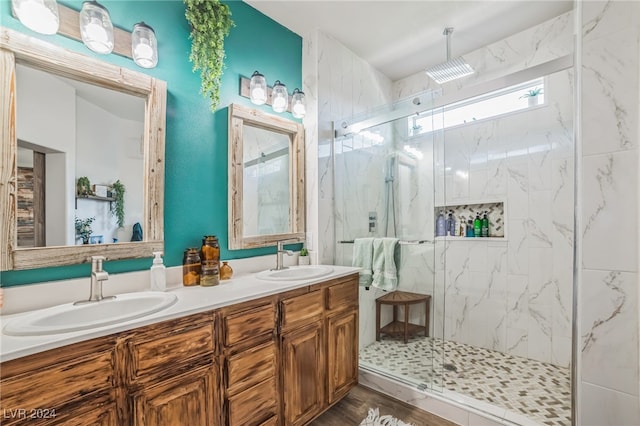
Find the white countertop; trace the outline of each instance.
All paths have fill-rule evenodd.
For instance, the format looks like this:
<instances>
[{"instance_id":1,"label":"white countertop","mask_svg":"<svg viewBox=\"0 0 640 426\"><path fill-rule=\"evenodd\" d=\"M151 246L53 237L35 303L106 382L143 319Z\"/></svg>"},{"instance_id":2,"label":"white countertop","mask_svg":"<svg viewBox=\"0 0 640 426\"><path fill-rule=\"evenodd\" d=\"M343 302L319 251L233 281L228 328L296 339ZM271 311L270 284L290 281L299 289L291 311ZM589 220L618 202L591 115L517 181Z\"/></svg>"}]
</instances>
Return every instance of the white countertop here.
<instances>
[{"instance_id":1,"label":"white countertop","mask_svg":"<svg viewBox=\"0 0 640 426\"><path fill-rule=\"evenodd\" d=\"M132 329L159 322L215 309L222 307L279 293L301 287L348 275L357 272L361 268L329 265L334 270L331 274L313 279L275 282L262 280L255 278L255 274L248 274L235 277L229 280L221 281L220 285L212 287L174 287L167 290L176 294L178 299L175 304L159 312L124 322L86 330L40 336L8 336L3 333L0 337L0 362L7 361L71 344ZM10 318L18 318L30 312L25 312L16 314L0 316L0 323Z\"/></svg>"}]
</instances>

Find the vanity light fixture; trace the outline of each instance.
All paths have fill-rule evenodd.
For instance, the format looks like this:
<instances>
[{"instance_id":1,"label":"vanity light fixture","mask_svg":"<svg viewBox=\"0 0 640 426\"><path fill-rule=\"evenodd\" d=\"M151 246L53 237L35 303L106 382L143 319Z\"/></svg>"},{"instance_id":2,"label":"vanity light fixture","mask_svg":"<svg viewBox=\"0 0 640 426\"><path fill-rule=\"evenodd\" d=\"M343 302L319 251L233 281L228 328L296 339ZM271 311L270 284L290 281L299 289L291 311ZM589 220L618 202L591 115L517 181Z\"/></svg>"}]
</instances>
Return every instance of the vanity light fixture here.
<instances>
[{"instance_id":1,"label":"vanity light fixture","mask_svg":"<svg viewBox=\"0 0 640 426\"><path fill-rule=\"evenodd\" d=\"M239 95L249 99L254 105L266 105L271 106L274 112L278 113L291 112L294 118L302 119L306 114L306 102L304 92L296 88L290 96L285 85L280 80L276 80L273 87L267 85L266 78L258 71L254 71L250 79L241 75L240 80Z\"/></svg>"},{"instance_id":2,"label":"vanity light fixture","mask_svg":"<svg viewBox=\"0 0 640 426\"><path fill-rule=\"evenodd\" d=\"M272 100L271 102L273 111L279 113L287 111L288 107L288 94L286 86L277 79L272 90Z\"/></svg>"},{"instance_id":3,"label":"vanity light fixture","mask_svg":"<svg viewBox=\"0 0 640 426\"><path fill-rule=\"evenodd\" d=\"M135 63L142 68L154 68L157 64L158 60L157 43L154 30L149 26L143 22L141 22L134 25L131 38L131 42L132 55Z\"/></svg>"},{"instance_id":4,"label":"vanity light fixture","mask_svg":"<svg viewBox=\"0 0 640 426\"><path fill-rule=\"evenodd\" d=\"M79 21L82 40L85 45L91 50L97 53L104 54L108 54L112 52L114 45L114 29L107 9L95 1L84 1L79 16Z\"/></svg>"},{"instance_id":5,"label":"vanity light fixture","mask_svg":"<svg viewBox=\"0 0 640 426\"><path fill-rule=\"evenodd\" d=\"M12 9L13 13L20 21L23 25L32 30L39 33L49 35L56 34L58 30L60 19L59 20L58 6L56 0L12 0Z\"/></svg>"},{"instance_id":6,"label":"vanity light fixture","mask_svg":"<svg viewBox=\"0 0 640 426\"><path fill-rule=\"evenodd\" d=\"M292 115L296 118L303 118L306 114L305 94L297 88L292 93L291 107Z\"/></svg>"},{"instance_id":7,"label":"vanity light fixture","mask_svg":"<svg viewBox=\"0 0 640 426\"><path fill-rule=\"evenodd\" d=\"M251 75L250 85L250 89L249 93L251 102L256 105L262 105L266 103L267 99L267 92L268 90L266 80L263 74L259 73L257 70Z\"/></svg>"}]
</instances>

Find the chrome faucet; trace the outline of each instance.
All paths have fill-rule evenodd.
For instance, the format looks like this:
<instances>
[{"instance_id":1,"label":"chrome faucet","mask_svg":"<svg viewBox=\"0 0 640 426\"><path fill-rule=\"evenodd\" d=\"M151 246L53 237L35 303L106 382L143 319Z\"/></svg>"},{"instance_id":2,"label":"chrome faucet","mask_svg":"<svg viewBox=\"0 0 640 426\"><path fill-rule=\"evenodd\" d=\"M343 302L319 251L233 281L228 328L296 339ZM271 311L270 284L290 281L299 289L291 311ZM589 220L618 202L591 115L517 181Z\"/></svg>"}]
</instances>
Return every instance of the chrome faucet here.
<instances>
[{"instance_id":1,"label":"chrome faucet","mask_svg":"<svg viewBox=\"0 0 640 426\"><path fill-rule=\"evenodd\" d=\"M104 297L102 294L102 283L109 279L109 274L105 271L104 271L102 266L103 262L106 258L103 256L91 256L92 265L91 280L90 295L88 300L74 302L75 305L97 302L103 300L114 299L115 296Z\"/></svg>"},{"instance_id":2,"label":"chrome faucet","mask_svg":"<svg viewBox=\"0 0 640 426\"><path fill-rule=\"evenodd\" d=\"M287 269L288 267L283 266L283 254L288 254L286 255L291 256L294 254L293 251L284 249L284 244L300 243L299 239L291 239L289 240L283 240L277 242L277 250L276 267L270 270L278 270Z\"/></svg>"}]
</instances>

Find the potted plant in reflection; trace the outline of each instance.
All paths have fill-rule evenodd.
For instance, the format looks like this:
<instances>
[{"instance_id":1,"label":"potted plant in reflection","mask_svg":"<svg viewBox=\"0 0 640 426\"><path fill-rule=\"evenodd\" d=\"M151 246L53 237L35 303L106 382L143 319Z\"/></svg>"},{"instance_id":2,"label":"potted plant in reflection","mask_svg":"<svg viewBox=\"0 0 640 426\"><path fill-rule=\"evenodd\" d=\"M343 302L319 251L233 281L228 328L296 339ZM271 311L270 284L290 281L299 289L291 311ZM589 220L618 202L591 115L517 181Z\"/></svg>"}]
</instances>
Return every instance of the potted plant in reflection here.
<instances>
[{"instance_id":1,"label":"potted plant in reflection","mask_svg":"<svg viewBox=\"0 0 640 426\"><path fill-rule=\"evenodd\" d=\"M92 233L91 224L95 221L95 217L92 217L84 219L80 219L76 217L75 220L75 226L76 234L82 238L83 244L89 244L89 239Z\"/></svg>"},{"instance_id":2,"label":"potted plant in reflection","mask_svg":"<svg viewBox=\"0 0 640 426\"><path fill-rule=\"evenodd\" d=\"M306 248L302 248L299 255L298 262L299 265L309 265L310 263L310 259L308 251Z\"/></svg>"},{"instance_id":3,"label":"potted plant in reflection","mask_svg":"<svg viewBox=\"0 0 640 426\"><path fill-rule=\"evenodd\" d=\"M116 218L119 229L124 226L124 200L125 188L124 184L117 180L111 185L112 194L114 201L111 206L111 212Z\"/></svg>"},{"instance_id":4,"label":"potted plant in reflection","mask_svg":"<svg viewBox=\"0 0 640 426\"><path fill-rule=\"evenodd\" d=\"M537 87L533 89L528 91L519 98L528 98L528 105L529 107L533 106L538 105L539 101L538 95L544 92L542 88L537 88Z\"/></svg>"},{"instance_id":5,"label":"potted plant in reflection","mask_svg":"<svg viewBox=\"0 0 640 426\"><path fill-rule=\"evenodd\" d=\"M90 181L87 176L82 176L77 179L76 190L77 188L77 195L82 196L93 195L93 193L91 189L91 185Z\"/></svg>"}]
</instances>

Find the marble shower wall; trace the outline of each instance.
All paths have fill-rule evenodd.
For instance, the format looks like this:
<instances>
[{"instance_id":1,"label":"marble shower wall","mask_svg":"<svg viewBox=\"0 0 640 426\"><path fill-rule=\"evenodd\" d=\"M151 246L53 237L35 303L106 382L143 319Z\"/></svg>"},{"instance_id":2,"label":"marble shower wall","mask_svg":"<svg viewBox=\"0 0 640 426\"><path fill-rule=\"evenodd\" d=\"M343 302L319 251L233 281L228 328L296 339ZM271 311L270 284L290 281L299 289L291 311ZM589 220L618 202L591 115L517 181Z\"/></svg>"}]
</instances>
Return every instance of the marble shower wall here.
<instances>
[{"instance_id":1,"label":"marble shower wall","mask_svg":"<svg viewBox=\"0 0 640 426\"><path fill-rule=\"evenodd\" d=\"M492 241L457 240L437 241L436 245L438 280L436 297L435 312L436 330L443 330L446 339L568 367L571 356L571 309L573 258L573 177L572 72L565 71L546 77L545 94L548 104L497 118L446 130L443 141L438 148L444 151L444 161L436 166L436 177L443 177L444 183L436 187L436 200L450 204L460 204L496 200L505 202L506 238Z\"/></svg>"},{"instance_id":2,"label":"marble shower wall","mask_svg":"<svg viewBox=\"0 0 640 426\"><path fill-rule=\"evenodd\" d=\"M567 71L546 77L545 86L546 105L502 117L446 130L442 138L435 143L435 205L476 203L486 201L504 201L506 213L506 238L501 241L437 241L436 246L436 279L434 305L434 332L453 340L564 366L569 366L571 355L571 311L573 256L573 74ZM465 86L493 79L573 52L573 13L569 12L530 29L465 55L465 59L478 71L473 76L442 85L443 94L454 92ZM422 72L394 83L394 101L433 88L434 84Z\"/></svg>"},{"instance_id":3,"label":"marble shower wall","mask_svg":"<svg viewBox=\"0 0 640 426\"><path fill-rule=\"evenodd\" d=\"M580 234L582 251L581 276L579 283L579 335L578 348L581 364L579 394L579 425L623 425L640 424L638 328L638 200L639 188L638 171L640 116L640 3L624 1L581 1L578 18L582 40L582 126L582 165Z\"/></svg>"}]
</instances>

